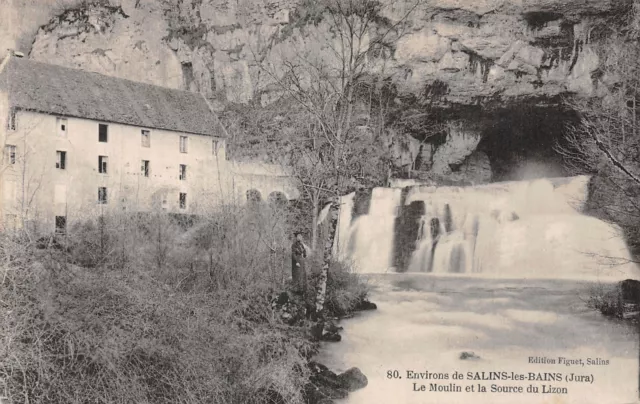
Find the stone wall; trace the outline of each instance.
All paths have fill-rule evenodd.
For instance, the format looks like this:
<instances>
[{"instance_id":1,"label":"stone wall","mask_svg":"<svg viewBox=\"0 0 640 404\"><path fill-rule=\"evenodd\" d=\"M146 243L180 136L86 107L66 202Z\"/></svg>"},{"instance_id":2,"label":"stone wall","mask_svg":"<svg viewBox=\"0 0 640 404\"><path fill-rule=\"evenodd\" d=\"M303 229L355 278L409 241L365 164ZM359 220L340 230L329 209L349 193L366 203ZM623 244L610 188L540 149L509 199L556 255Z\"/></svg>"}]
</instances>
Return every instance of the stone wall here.
<instances>
[{"instance_id":1,"label":"stone wall","mask_svg":"<svg viewBox=\"0 0 640 404\"><path fill-rule=\"evenodd\" d=\"M241 204L247 201L249 193L255 193L259 194L261 200L267 201L280 194L288 200L298 199L300 195L295 177L284 167L277 165L261 163L237 162L230 161L225 163L228 171L228 179L230 182L227 187L232 198Z\"/></svg>"}]
</instances>

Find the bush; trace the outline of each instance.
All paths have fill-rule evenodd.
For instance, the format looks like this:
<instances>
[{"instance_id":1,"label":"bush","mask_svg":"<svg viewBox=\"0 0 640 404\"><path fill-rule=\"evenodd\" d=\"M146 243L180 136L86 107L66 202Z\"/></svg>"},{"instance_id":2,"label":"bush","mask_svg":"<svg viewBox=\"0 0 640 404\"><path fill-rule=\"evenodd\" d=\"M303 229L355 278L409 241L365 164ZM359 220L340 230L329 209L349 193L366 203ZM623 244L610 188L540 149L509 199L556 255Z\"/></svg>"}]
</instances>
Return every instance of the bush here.
<instances>
[{"instance_id":1,"label":"bush","mask_svg":"<svg viewBox=\"0 0 640 404\"><path fill-rule=\"evenodd\" d=\"M260 292L257 288L250 293L265 312L256 322L242 316L243 307L252 304L245 294L236 298L229 293L184 293L145 276L133 277L114 271L91 272L78 267L62 265L57 269L34 262L29 269L22 269L6 279L2 300L11 304L9 317L3 319L3 356L0 376L7 385L7 395L16 402L29 402L72 403L100 402L177 403L264 403L268 396L279 396L286 402L300 402L300 390L306 381L304 349L310 349L303 336L291 331L267 312L269 305L259 301Z\"/></svg>"},{"instance_id":2,"label":"bush","mask_svg":"<svg viewBox=\"0 0 640 404\"><path fill-rule=\"evenodd\" d=\"M331 267L327 283L327 298L325 302L327 312L336 317L344 316L357 309L364 300L367 299L369 288L365 281L357 273L353 272L353 268L339 262L334 262Z\"/></svg>"},{"instance_id":3,"label":"bush","mask_svg":"<svg viewBox=\"0 0 640 404\"><path fill-rule=\"evenodd\" d=\"M587 300L587 307L598 311L607 316L621 316L623 311L623 305L621 291L618 285L609 285L599 284L590 288Z\"/></svg>"},{"instance_id":4,"label":"bush","mask_svg":"<svg viewBox=\"0 0 640 404\"><path fill-rule=\"evenodd\" d=\"M355 272L349 264L336 261L332 261L330 265L327 283L325 302L325 308L327 316L336 317L342 317L357 309L360 304L367 298L369 289L368 285L359 274ZM312 256L310 260L311 270L311 274L309 281L311 285L316 285L322 263L321 257L317 256Z\"/></svg>"},{"instance_id":5,"label":"bush","mask_svg":"<svg viewBox=\"0 0 640 404\"><path fill-rule=\"evenodd\" d=\"M272 307L273 298L284 289L290 270L288 217L283 208L266 204L256 204L245 207L225 207L215 214L188 220L158 212L146 214L114 214L86 219L70 226L67 235L53 237L54 242L34 244L7 236L0 240L0 258L5 264L0 271L0 396L5 395L12 402L65 403L302 403L304 387L310 377L306 362L318 347L309 340L305 328L286 325ZM356 275L334 262L328 284L327 309L336 315L349 311L366 292Z\"/></svg>"},{"instance_id":6,"label":"bush","mask_svg":"<svg viewBox=\"0 0 640 404\"><path fill-rule=\"evenodd\" d=\"M109 403L300 403L304 385L307 381L306 359L315 349L301 330L285 325L271 309L270 299L284 283L285 265L286 222L267 205L249 209L226 208L217 214L202 218L186 230L168 215L107 216L78 223L60 241L67 249L40 249L4 238L0 256L7 264L0 272L2 310L0 316L0 392L13 402L72 403L100 402Z\"/></svg>"},{"instance_id":7,"label":"bush","mask_svg":"<svg viewBox=\"0 0 640 404\"><path fill-rule=\"evenodd\" d=\"M598 285L591 288L587 302L588 307L599 311L604 315L627 319L638 320L640 315L640 281L631 279L627 279L616 284Z\"/></svg>"}]
</instances>

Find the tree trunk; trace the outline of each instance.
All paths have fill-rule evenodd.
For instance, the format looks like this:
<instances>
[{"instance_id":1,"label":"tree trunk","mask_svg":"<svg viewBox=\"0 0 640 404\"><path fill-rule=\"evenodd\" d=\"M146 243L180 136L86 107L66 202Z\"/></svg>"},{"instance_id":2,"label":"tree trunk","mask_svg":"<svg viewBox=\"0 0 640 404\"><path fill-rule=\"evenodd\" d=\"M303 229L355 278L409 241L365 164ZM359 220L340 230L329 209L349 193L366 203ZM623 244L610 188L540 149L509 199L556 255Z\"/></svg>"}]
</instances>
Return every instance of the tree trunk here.
<instances>
[{"instance_id":1,"label":"tree trunk","mask_svg":"<svg viewBox=\"0 0 640 404\"><path fill-rule=\"evenodd\" d=\"M318 283L316 298L316 314L319 319L324 319L324 307L326 295L326 288L333 247L333 243L335 239L338 217L338 204L334 202L329 209L328 217L326 238L324 241L323 250L323 264Z\"/></svg>"},{"instance_id":2,"label":"tree trunk","mask_svg":"<svg viewBox=\"0 0 640 404\"><path fill-rule=\"evenodd\" d=\"M312 219L312 230L311 247L312 251L315 251L317 247L317 240L318 236L317 232L318 226L317 219L318 221L319 207L319 191L314 191L312 199L313 206Z\"/></svg>"}]
</instances>

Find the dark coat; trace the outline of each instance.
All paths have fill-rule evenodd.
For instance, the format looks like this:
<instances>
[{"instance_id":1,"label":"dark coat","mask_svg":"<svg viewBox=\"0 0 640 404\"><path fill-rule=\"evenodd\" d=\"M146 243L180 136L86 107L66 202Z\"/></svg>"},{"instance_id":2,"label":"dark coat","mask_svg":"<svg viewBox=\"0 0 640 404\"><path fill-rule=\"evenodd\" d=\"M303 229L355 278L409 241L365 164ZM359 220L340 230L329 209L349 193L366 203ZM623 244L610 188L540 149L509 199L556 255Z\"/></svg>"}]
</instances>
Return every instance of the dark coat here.
<instances>
[{"instance_id":1,"label":"dark coat","mask_svg":"<svg viewBox=\"0 0 640 404\"><path fill-rule=\"evenodd\" d=\"M306 267L305 262L307 257L307 253L306 249L304 245L301 241L297 240L292 244L292 279L294 287L302 290L306 290Z\"/></svg>"}]
</instances>

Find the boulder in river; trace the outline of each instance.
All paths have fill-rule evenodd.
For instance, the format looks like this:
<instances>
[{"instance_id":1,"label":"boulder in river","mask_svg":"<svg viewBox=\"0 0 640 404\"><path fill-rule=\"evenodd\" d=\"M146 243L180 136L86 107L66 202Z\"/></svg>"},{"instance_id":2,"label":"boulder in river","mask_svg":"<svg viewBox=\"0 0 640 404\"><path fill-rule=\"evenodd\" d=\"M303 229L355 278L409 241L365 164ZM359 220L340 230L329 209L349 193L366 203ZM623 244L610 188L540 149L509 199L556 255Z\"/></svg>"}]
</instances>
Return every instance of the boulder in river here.
<instances>
[{"instance_id":1,"label":"boulder in river","mask_svg":"<svg viewBox=\"0 0 640 404\"><path fill-rule=\"evenodd\" d=\"M350 392L366 387L368 383L367 377L356 367L352 367L343 373L337 376L338 379L343 388Z\"/></svg>"},{"instance_id":2,"label":"boulder in river","mask_svg":"<svg viewBox=\"0 0 640 404\"><path fill-rule=\"evenodd\" d=\"M310 382L306 385L304 390L306 399L307 402L311 404L330 403L334 399L341 399L347 397L348 391L343 386L335 373L330 370L325 366L317 362L311 361L308 365L309 370L311 371Z\"/></svg>"},{"instance_id":3,"label":"boulder in river","mask_svg":"<svg viewBox=\"0 0 640 404\"><path fill-rule=\"evenodd\" d=\"M329 320L325 322L324 327L324 331L327 332L332 332L336 333L344 329L342 328L344 327L337 326L334 321Z\"/></svg>"},{"instance_id":4,"label":"boulder in river","mask_svg":"<svg viewBox=\"0 0 640 404\"><path fill-rule=\"evenodd\" d=\"M473 352L471 352L463 351L460 355L459 359L464 360L477 360L481 358Z\"/></svg>"},{"instance_id":5,"label":"boulder in river","mask_svg":"<svg viewBox=\"0 0 640 404\"><path fill-rule=\"evenodd\" d=\"M340 334L336 331L330 331L328 332L324 332L321 338L322 341L333 342L338 342L342 339Z\"/></svg>"},{"instance_id":6,"label":"boulder in river","mask_svg":"<svg viewBox=\"0 0 640 404\"><path fill-rule=\"evenodd\" d=\"M366 310L375 310L377 309L377 305L374 303L367 300L362 300L355 309L363 311Z\"/></svg>"},{"instance_id":7,"label":"boulder in river","mask_svg":"<svg viewBox=\"0 0 640 404\"><path fill-rule=\"evenodd\" d=\"M329 320L324 323L321 339L322 341L333 342L339 342L342 338L339 332L344 328L337 326L333 321Z\"/></svg>"}]
</instances>

